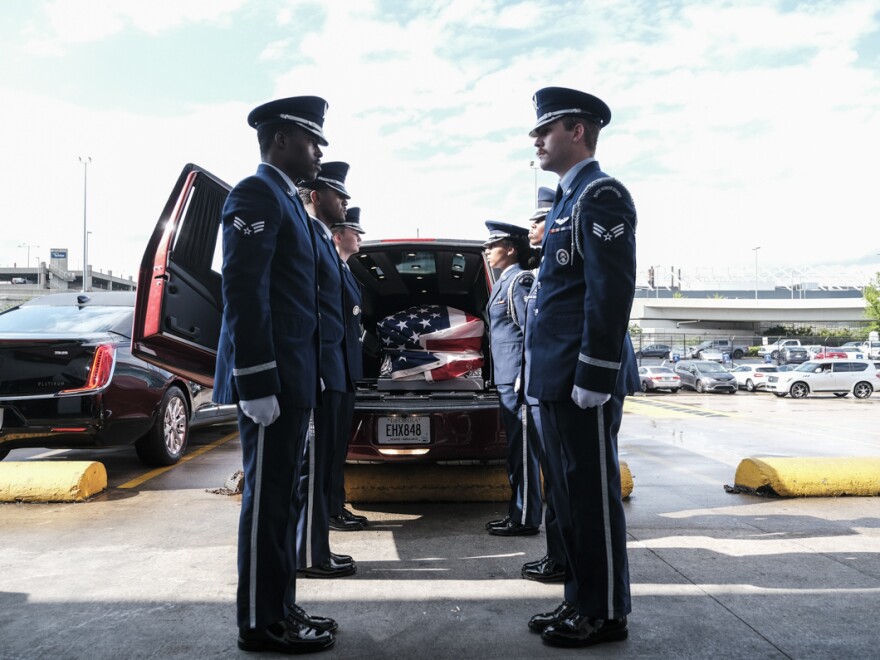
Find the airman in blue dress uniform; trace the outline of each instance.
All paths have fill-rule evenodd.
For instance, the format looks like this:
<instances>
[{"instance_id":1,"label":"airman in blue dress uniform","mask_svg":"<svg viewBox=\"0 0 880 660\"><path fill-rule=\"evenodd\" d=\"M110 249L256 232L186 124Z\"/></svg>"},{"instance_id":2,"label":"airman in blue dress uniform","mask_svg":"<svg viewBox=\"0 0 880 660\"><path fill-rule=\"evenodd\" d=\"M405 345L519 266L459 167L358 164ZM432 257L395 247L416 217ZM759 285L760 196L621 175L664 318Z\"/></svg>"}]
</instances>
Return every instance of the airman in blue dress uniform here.
<instances>
[{"instance_id":1,"label":"airman in blue dress uniform","mask_svg":"<svg viewBox=\"0 0 880 660\"><path fill-rule=\"evenodd\" d=\"M540 465L543 474L545 503L544 518L547 552L542 558L523 564L521 574L523 578L547 583L564 582L566 560L560 531L552 499L553 491L551 484L553 479L559 479L562 472L561 466L553 464L549 460L559 457L557 453L548 454L545 447L538 400L524 394L528 415L528 423L534 427L538 441ZM529 265L534 267L532 271L534 277L533 284L526 298L524 333L524 352L521 381L523 394L528 391L528 364L531 358L530 350L528 346L530 330L529 317L533 315L537 289L534 284L537 280L540 249L542 242L546 217L554 201L555 193L552 188L542 187L537 192L537 207L530 218L528 236L529 242L535 254Z\"/></svg>"},{"instance_id":2,"label":"airman in blue dress uniform","mask_svg":"<svg viewBox=\"0 0 880 660\"><path fill-rule=\"evenodd\" d=\"M248 123L256 129L262 160L255 175L243 179L229 194L222 211L223 254L222 285L224 307L215 374L214 400L219 403L237 403L245 480L239 525L237 611L239 631L238 645L242 650L296 653L326 649L333 645L337 623L330 618L310 616L296 604L296 553L291 541L297 520L291 517L311 409L315 407L319 398L317 288L314 231L295 190L294 181L315 179L320 169L321 147L328 145L322 130L327 103L319 97L305 96L276 100L257 107L248 115Z\"/></svg>"},{"instance_id":3,"label":"airman in blue dress uniform","mask_svg":"<svg viewBox=\"0 0 880 660\"><path fill-rule=\"evenodd\" d=\"M486 523L486 528L491 535L508 536L538 534L542 515L542 503L538 440L534 425L530 424L519 387L523 350L523 328L525 317L525 300L534 278L531 272L523 269L531 253L527 239L528 229L507 223L486 221L490 234L484 245L489 266L502 271L493 285L487 308L489 318L493 376L500 403L500 411L507 441L507 469L512 492L506 517Z\"/></svg>"},{"instance_id":4,"label":"airman in blue dress uniform","mask_svg":"<svg viewBox=\"0 0 880 660\"><path fill-rule=\"evenodd\" d=\"M320 347L320 375L324 389L321 404L313 413L314 433L310 434L299 486L300 509L297 529L298 567L305 576L319 578L342 577L356 573L356 564L350 556L331 553L329 541L331 473L336 449L341 406L346 393L354 391L347 372L342 264L332 238L331 225L344 220L349 193L344 186L349 167L346 162L325 162L315 180L302 183L299 193L312 222L315 235L318 278L318 306L321 332Z\"/></svg>"},{"instance_id":5,"label":"airman in blue dress uniform","mask_svg":"<svg viewBox=\"0 0 880 660\"><path fill-rule=\"evenodd\" d=\"M566 557L564 601L554 611L538 614L529 621L529 629L541 633L544 642L556 646L582 646L624 639L627 635L627 616L631 610L624 509L622 504L617 443L624 398L638 380L634 354L627 333L636 274L636 213L632 197L622 184L601 171L594 157L599 130L610 122L611 111L598 97L573 89L550 87L539 90L534 97L537 121L531 132L542 169L558 173L560 180L553 206L547 217L529 340L530 352L528 394L538 399L546 449L563 471L559 479L550 480Z\"/></svg>"},{"instance_id":6,"label":"airman in blue dress uniform","mask_svg":"<svg viewBox=\"0 0 880 660\"><path fill-rule=\"evenodd\" d=\"M345 508L344 468L350 438L355 399L356 383L363 378L363 355L362 294L361 285L347 263L350 257L358 252L364 231L360 223L360 207L350 207L346 209L345 221L331 225L333 240L342 263L343 287L343 308L345 323L346 360L348 387L341 402L336 448L334 452L334 463L331 470L330 497L330 528L338 530L360 530L368 522L365 516L357 515Z\"/></svg>"}]
</instances>

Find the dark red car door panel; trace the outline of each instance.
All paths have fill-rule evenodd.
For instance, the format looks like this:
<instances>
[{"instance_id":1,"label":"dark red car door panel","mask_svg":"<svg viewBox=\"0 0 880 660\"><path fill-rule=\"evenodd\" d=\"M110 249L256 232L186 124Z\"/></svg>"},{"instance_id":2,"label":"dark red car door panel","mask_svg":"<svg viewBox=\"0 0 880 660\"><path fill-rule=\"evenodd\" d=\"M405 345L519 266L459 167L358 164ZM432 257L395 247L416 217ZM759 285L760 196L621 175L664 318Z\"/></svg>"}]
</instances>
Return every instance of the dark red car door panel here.
<instances>
[{"instance_id":1,"label":"dark red car door panel","mask_svg":"<svg viewBox=\"0 0 880 660\"><path fill-rule=\"evenodd\" d=\"M212 387L222 314L221 278L219 268L221 211L231 186L194 164L187 164L184 168L161 215L144 254L139 272L135 317L132 340L132 352L142 359L206 386Z\"/></svg>"}]
</instances>

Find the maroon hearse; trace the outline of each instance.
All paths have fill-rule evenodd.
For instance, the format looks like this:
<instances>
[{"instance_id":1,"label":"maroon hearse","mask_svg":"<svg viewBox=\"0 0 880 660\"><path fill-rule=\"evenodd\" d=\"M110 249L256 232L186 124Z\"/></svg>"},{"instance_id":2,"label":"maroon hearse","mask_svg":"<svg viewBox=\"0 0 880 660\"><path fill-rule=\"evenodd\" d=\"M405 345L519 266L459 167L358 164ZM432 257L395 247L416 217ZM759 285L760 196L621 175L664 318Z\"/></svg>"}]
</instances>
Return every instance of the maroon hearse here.
<instances>
[{"instance_id":1,"label":"maroon hearse","mask_svg":"<svg viewBox=\"0 0 880 660\"><path fill-rule=\"evenodd\" d=\"M491 359L485 309L494 275L487 264L480 241L428 239L366 241L348 263L363 286L363 335L364 378L358 385L348 462L374 463L407 461L458 464L503 462L507 450L498 410L498 399L491 377ZM192 163L182 171L146 249L139 274L132 352L141 358L211 388L222 313L221 274L222 254L220 224L221 210L230 186ZM378 328L383 319L412 306L441 305L483 319L482 365L456 378L435 381L394 378L390 358Z\"/></svg>"}]
</instances>

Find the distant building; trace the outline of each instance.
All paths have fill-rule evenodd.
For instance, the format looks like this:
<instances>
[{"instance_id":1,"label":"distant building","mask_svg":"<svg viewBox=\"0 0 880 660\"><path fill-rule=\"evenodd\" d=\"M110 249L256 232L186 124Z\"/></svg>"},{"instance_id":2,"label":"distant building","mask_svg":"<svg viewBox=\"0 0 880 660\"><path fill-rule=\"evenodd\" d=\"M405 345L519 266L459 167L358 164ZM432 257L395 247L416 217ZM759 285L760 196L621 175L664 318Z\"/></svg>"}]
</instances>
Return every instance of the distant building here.
<instances>
[{"instance_id":1,"label":"distant building","mask_svg":"<svg viewBox=\"0 0 880 660\"><path fill-rule=\"evenodd\" d=\"M34 267L0 267L0 308L6 308L37 296L68 291L81 291L83 287L83 270L68 270L68 250L64 248L51 248L49 263L43 262ZM131 275L125 279L113 275L112 271L102 272L89 267L86 273L87 279L86 290L117 291L132 291L136 289L136 283Z\"/></svg>"}]
</instances>

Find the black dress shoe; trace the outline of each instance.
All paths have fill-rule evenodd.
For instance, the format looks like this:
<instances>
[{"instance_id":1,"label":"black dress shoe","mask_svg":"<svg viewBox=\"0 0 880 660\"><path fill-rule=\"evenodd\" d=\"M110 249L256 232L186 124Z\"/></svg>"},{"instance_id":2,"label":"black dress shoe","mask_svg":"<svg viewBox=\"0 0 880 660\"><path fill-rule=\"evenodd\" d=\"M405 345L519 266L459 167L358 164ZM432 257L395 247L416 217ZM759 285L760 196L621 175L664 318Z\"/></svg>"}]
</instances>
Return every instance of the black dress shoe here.
<instances>
[{"instance_id":1,"label":"black dress shoe","mask_svg":"<svg viewBox=\"0 0 880 660\"><path fill-rule=\"evenodd\" d=\"M355 564L352 556L330 552L330 556L333 561L338 564L342 564L349 563Z\"/></svg>"},{"instance_id":2,"label":"black dress shoe","mask_svg":"<svg viewBox=\"0 0 880 660\"><path fill-rule=\"evenodd\" d=\"M527 564L523 566L521 573L523 578L547 583L560 583L565 581L565 566L550 558L546 557L544 560L536 565Z\"/></svg>"},{"instance_id":3,"label":"black dress shoe","mask_svg":"<svg viewBox=\"0 0 880 660\"><path fill-rule=\"evenodd\" d=\"M342 531L360 531L364 529L363 523L357 521L344 519L342 516L331 516L329 520L329 526L331 530Z\"/></svg>"},{"instance_id":4,"label":"black dress shoe","mask_svg":"<svg viewBox=\"0 0 880 660\"><path fill-rule=\"evenodd\" d=\"M522 567L524 570L528 568L534 568L545 562L549 559L549 555L545 555L538 560L533 561L524 563Z\"/></svg>"},{"instance_id":5,"label":"black dress shoe","mask_svg":"<svg viewBox=\"0 0 880 660\"><path fill-rule=\"evenodd\" d=\"M344 520L358 522L365 525L368 521L367 517L361 515L355 514L347 509L343 508L341 513L337 517L344 519Z\"/></svg>"},{"instance_id":6,"label":"black dress shoe","mask_svg":"<svg viewBox=\"0 0 880 660\"><path fill-rule=\"evenodd\" d=\"M575 614L563 621L546 627L542 633L542 640L549 645L561 647L583 647L605 642L620 641L628 637L627 621L626 617L619 619L597 619L578 614Z\"/></svg>"},{"instance_id":7,"label":"black dress shoe","mask_svg":"<svg viewBox=\"0 0 880 660\"><path fill-rule=\"evenodd\" d=\"M548 626L560 623L567 618L576 614L576 608L573 604L563 601L556 609L551 612L541 613L535 615L529 620L528 625L529 629L533 632L542 633Z\"/></svg>"},{"instance_id":8,"label":"black dress shoe","mask_svg":"<svg viewBox=\"0 0 880 660\"><path fill-rule=\"evenodd\" d=\"M486 523L485 527L487 531L493 528L506 526L510 521L509 515L501 519L493 520Z\"/></svg>"},{"instance_id":9,"label":"black dress shoe","mask_svg":"<svg viewBox=\"0 0 880 660\"><path fill-rule=\"evenodd\" d=\"M539 528L525 525L509 520L506 525L502 526L492 527L488 530L490 535L507 536L534 535L539 534Z\"/></svg>"},{"instance_id":10,"label":"black dress shoe","mask_svg":"<svg viewBox=\"0 0 880 660\"><path fill-rule=\"evenodd\" d=\"M337 622L333 618L308 615L302 607L294 604L288 608L287 622L309 627L321 631L335 632L338 628Z\"/></svg>"},{"instance_id":11,"label":"black dress shoe","mask_svg":"<svg viewBox=\"0 0 880 660\"><path fill-rule=\"evenodd\" d=\"M238 647L244 651L257 652L273 652L287 654L296 654L314 652L328 649L334 645L335 639L333 633L300 624L294 624L287 621L276 623L262 629L249 629L243 628L239 629Z\"/></svg>"},{"instance_id":12,"label":"black dress shoe","mask_svg":"<svg viewBox=\"0 0 880 660\"><path fill-rule=\"evenodd\" d=\"M321 564L301 569L299 572L310 578L333 578L344 577L356 573L357 568L354 562L348 563L338 563L331 559Z\"/></svg>"}]
</instances>

